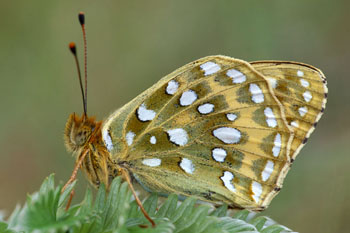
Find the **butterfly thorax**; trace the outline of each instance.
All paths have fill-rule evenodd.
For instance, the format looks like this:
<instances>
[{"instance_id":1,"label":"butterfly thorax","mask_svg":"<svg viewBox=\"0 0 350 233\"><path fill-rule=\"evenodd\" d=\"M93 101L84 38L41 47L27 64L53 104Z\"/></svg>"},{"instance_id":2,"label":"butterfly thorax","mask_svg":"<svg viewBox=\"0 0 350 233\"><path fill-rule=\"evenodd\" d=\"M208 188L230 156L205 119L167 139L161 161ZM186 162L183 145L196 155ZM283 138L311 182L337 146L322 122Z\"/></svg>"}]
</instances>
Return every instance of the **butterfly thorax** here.
<instances>
[{"instance_id":1,"label":"butterfly thorax","mask_svg":"<svg viewBox=\"0 0 350 233\"><path fill-rule=\"evenodd\" d=\"M98 121L93 117L89 117L84 114L80 117L73 112L68 118L65 129L64 137L67 150L74 153L77 161L86 153L86 154L81 167L91 184L98 187L101 182L109 186L109 179L113 164L110 158L110 155L105 146L102 140L102 136L101 131L102 121Z\"/></svg>"}]
</instances>

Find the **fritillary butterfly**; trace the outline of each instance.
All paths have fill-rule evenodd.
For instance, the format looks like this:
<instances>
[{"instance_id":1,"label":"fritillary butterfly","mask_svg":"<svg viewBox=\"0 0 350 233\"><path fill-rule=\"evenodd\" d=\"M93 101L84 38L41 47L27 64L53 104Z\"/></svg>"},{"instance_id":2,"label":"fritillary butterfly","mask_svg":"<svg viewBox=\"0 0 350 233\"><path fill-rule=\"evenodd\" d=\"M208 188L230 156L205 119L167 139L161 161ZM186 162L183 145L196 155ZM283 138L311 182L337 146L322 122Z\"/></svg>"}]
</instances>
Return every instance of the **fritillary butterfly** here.
<instances>
[{"instance_id":1,"label":"fritillary butterfly","mask_svg":"<svg viewBox=\"0 0 350 233\"><path fill-rule=\"evenodd\" d=\"M232 207L257 211L265 209L280 190L284 179L299 151L305 144L324 111L327 97L326 79L321 71L309 65L295 62L275 61L265 61L249 62L225 56L208 56L187 64L168 75L111 115L104 122L98 122L84 113L81 118L75 114L71 114L66 125L65 138L67 148L77 154L77 162L93 185L98 186L101 182L108 186L113 177L123 175L128 180L132 178L147 190L164 194L175 193L185 196L193 196L201 200L218 204L225 203Z\"/></svg>"}]
</instances>

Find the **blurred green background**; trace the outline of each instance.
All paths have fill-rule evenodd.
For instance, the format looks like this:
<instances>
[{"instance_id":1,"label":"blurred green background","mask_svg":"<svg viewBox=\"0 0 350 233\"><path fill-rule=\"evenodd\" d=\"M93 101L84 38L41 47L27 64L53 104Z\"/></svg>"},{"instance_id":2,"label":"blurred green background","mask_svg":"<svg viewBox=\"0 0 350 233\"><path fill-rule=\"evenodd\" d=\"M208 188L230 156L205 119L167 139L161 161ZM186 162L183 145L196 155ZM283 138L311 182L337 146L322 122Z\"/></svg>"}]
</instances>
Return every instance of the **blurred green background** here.
<instances>
[{"instance_id":1,"label":"blurred green background","mask_svg":"<svg viewBox=\"0 0 350 233\"><path fill-rule=\"evenodd\" d=\"M27 194L37 190L45 177L51 173L56 173L56 180L67 181L75 161L66 151L63 144L63 131L67 117L72 112L83 112L74 61L67 46L70 41L76 41L82 59L82 38L77 16L78 11L85 11L87 19L89 91L88 112L104 120L110 113L130 100L168 73L189 62L204 56L222 54L250 61L267 59L292 60L308 63L320 68L328 78L329 96L327 107L324 115L308 144L302 151L285 181L283 189L264 213L272 218L296 231L305 232L345 232L350 218L350 121L350 81L349 72L350 50L350 2L345 0L289 0L248 0L244 1L224 0L167 1L161 0L96 1L92 0L60 1L17 0L0 2L0 102L1 110L0 133L0 209L10 213L18 202L23 204ZM77 200L87 185L83 176L79 174Z\"/></svg>"}]
</instances>

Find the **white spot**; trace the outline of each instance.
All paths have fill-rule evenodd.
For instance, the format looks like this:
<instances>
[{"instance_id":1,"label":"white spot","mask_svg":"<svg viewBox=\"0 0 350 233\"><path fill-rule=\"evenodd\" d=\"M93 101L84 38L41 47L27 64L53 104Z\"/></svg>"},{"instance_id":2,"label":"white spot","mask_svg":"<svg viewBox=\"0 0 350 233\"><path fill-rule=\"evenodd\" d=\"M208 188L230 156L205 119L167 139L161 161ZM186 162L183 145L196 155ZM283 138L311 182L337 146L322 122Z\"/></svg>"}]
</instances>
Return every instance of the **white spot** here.
<instances>
[{"instance_id":1,"label":"white spot","mask_svg":"<svg viewBox=\"0 0 350 233\"><path fill-rule=\"evenodd\" d=\"M271 77L267 77L267 79L272 88L274 88L274 90L277 86L277 80L276 79Z\"/></svg>"},{"instance_id":2,"label":"white spot","mask_svg":"<svg viewBox=\"0 0 350 233\"><path fill-rule=\"evenodd\" d=\"M193 164L192 161L186 158L183 158L181 161L180 166L186 173L193 174L193 173L195 169Z\"/></svg>"},{"instance_id":3,"label":"white spot","mask_svg":"<svg viewBox=\"0 0 350 233\"><path fill-rule=\"evenodd\" d=\"M262 185L259 183L255 181L253 181L252 184L252 188L253 196L252 196L256 203L258 203L261 195L262 193Z\"/></svg>"},{"instance_id":4,"label":"white spot","mask_svg":"<svg viewBox=\"0 0 350 233\"><path fill-rule=\"evenodd\" d=\"M252 97L252 101L256 103L262 103L264 100L264 96L262 92L262 91L258 85L253 83L254 84L250 84L249 89L250 93L251 91Z\"/></svg>"},{"instance_id":5,"label":"white spot","mask_svg":"<svg viewBox=\"0 0 350 233\"><path fill-rule=\"evenodd\" d=\"M266 107L264 111L264 113L266 117L266 121L268 125L268 126L273 128L277 126L277 121L275 116L271 108L270 107Z\"/></svg>"},{"instance_id":6,"label":"white spot","mask_svg":"<svg viewBox=\"0 0 350 233\"><path fill-rule=\"evenodd\" d=\"M303 94L304 99L306 102L310 102L311 98L312 100L312 95L309 91L305 91Z\"/></svg>"},{"instance_id":7,"label":"white spot","mask_svg":"<svg viewBox=\"0 0 350 233\"><path fill-rule=\"evenodd\" d=\"M150 141L151 144L156 144L156 140L157 141L155 136L151 136Z\"/></svg>"},{"instance_id":8,"label":"white spot","mask_svg":"<svg viewBox=\"0 0 350 233\"><path fill-rule=\"evenodd\" d=\"M298 110L301 117L305 116L305 115L308 111L307 107L306 106L304 107L300 107Z\"/></svg>"},{"instance_id":9,"label":"white spot","mask_svg":"<svg viewBox=\"0 0 350 233\"><path fill-rule=\"evenodd\" d=\"M148 110L145 105L144 103L138 108L137 113L139 120L144 121L149 121L153 119L156 116L156 112L152 110Z\"/></svg>"},{"instance_id":10,"label":"white spot","mask_svg":"<svg viewBox=\"0 0 350 233\"><path fill-rule=\"evenodd\" d=\"M299 126L298 122L297 121L293 121L289 124L292 126L296 128Z\"/></svg>"},{"instance_id":11,"label":"white spot","mask_svg":"<svg viewBox=\"0 0 350 233\"><path fill-rule=\"evenodd\" d=\"M297 72L297 76L302 77L304 76L304 72L299 70Z\"/></svg>"},{"instance_id":12,"label":"white spot","mask_svg":"<svg viewBox=\"0 0 350 233\"><path fill-rule=\"evenodd\" d=\"M233 184L231 183L234 177L234 176L231 172L227 171L225 171L223 176L219 178L223 181L223 182L226 188L233 192L236 192L236 190Z\"/></svg>"},{"instance_id":13,"label":"white spot","mask_svg":"<svg viewBox=\"0 0 350 233\"><path fill-rule=\"evenodd\" d=\"M274 145L272 149L273 155L274 157L278 157L279 156L282 144L281 141L281 135L278 133L277 133L274 139Z\"/></svg>"},{"instance_id":14,"label":"white spot","mask_svg":"<svg viewBox=\"0 0 350 233\"><path fill-rule=\"evenodd\" d=\"M271 175L273 171L274 165L274 163L272 161L268 160L264 169L261 175L262 175L262 179L263 181L267 181L268 179Z\"/></svg>"},{"instance_id":15,"label":"white spot","mask_svg":"<svg viewBox=\"0 0 350 233\"><path fill-rule=\"evenodd\" d=\"M227 155L227 153L224 149L220 148L216 148L212 150L212 157L213 157L215 161L220 162L224 162Z\"/></svg>"},{"instance_id":16,"label":"white spot","mask_svg":"<svg viewBox=\"0 0 350 233\"><path fill-rule=\"evenodd\" d=\"M180 146L184 146L188 141L188 136L187 132L183 129L182 128L178 128L176 129L168 130L167 132L170 138L170 141Z\"/></svg>"},{"instance_id":17,"label":"white spot","mask_svg":"<svg viewBox=\"0 0 350 233\"><path fill-rule=\"evenodd\" d=\"M300 79L300 82L303 87L309 87L309 82L308 81L304 79Z\"/></svg>"},{"instance_id":18,"label":"white spot","mask_svg":"<svg viewBox=\"0 0 350 233\"><path fill-rule=\"evenodd\" d=\"M207 104L200 105L198 108L198 111L202 114L208 114L214 111L214 105L209 103L205 103Z\"/></svg>"},{"instance_id":19,"label":"white spot","mask_svg":"<svg viewBox=\"0 0 350 233\"><path fill-rule=\"evenodd\" d=\"M188 106L192 104L197 98L197 94L193 90L189 90L189 91L184 92L180 98L180 105L183 106Z\"/></svg>"},{"instance_id":20,"label":"white spot","mask_svg":"<svg viewBox=\"0 0 350 233\"><path fill-rule=\"evenodd\" d=\"M113 145L111 137L109 132L107 131L109 130L103 130L103 134L102 134L104 142L108 151L110 152L113 148Z\"/></svg>"},{"instance_id":21,"label":"white spot","mask_svg":"<svg viewBox=\"0 0 350 233\"><path fill-rule=\"evenodd\" d=\"M126 140L128 145L130 146L133 142L134 136L135 138L135 133L134 133L131 131L129 131L126 135Z\"/></svg>"},{"instance_id":22,"label":"white spot","mask_svg":"<svg viewBox=\"0 0 350 233\"><path fill-rule=\"evenodd\" d=\"M200 64L200 68L204 71L204 74L205 76L210 75L215 73L221 69L219 65L213 62L207 62L205 63L201 65Z\"/></svg>"},{"instance_id":23,"label":"white spot","mask_svg":"<svg viewBox=\"0 0 350 233\"><path fill-rule=\"evenodd\" d=\"M235 69L232 69L228 70L226 74L228 74L226 75L232 78L232 82L235 83L242 83L246 81L246 76L242 73L239 71Z\"/></svg>"},{"instance_id":24,"label":"white spot","mask_svg":"<svg viewBox=\"0 0 350 233\"><path fill-rule=\"evenodd\" d=\"M226 116L228 120L233 122L234 121L237 119L237 115L232 113L228 113L227 115L226 113Z\"/></svg>"},{"instance_id":25,"label":"white spot","mask_svg":"<svg viewBox=\"0 0 350 233\"><path fill-rule=\"evenodd\" d=\"M166 89L166 93L170 95L171 95L175 94L178 89L179 85L179 83L173 80L171 80L168 84L167 88Z\"/></svg>"},{"instance_id":26,"label":"white spot","mask_svg":"<svg viewBox=\"0 0 350 233\"><path fill-rule=\"evenodd\" d=\"M241 133L239 130L232 128L226 127L222 127L214 130L213 131L214 136L224 142L224 143L231 144L239 142L241 138Z\"/></svg>"},{"instance_id":27,"label":"white spot","mask_svg":"<svg viewBox=\"0 0 350 233\"><path fill-rule=\"evenodd\" d=\"M144 159L142 162L143 164L151 167L156 167L160 165L161 165L161 159L155 158L151 158L153 159Z\"/></svg>"}]
</instances>

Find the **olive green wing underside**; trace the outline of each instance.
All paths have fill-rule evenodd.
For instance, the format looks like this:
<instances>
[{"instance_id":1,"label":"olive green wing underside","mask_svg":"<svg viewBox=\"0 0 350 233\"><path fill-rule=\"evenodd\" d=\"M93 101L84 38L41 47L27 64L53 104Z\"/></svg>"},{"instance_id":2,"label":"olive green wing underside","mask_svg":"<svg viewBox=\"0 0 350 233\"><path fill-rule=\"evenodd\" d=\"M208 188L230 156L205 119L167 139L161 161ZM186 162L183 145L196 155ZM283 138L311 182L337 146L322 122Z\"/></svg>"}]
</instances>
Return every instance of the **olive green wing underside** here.
<instances>
[{"instance_id":1,"label":"olive green wing underside","mask_svg":"<svg viewBox=\"0 0 350 233\"><path fill-rule=\"evenodd\" d=\"M290 165L290 143L293 138L293 133L285 118L282 105L274 94L266 79L247 62L223 56L213 56L200 59L184 66L170 74L110 116L106 121L103 128L103 136L106 146L115 162L124 164L134 176L150 190L165 193L180 193L186 195L193 195L203 200L226 203L233 206L257 210L265 208L280 188Z\"/></svg>"},{"instance_id":2,"label":"olive green wing underside","mask_svg":"<svg viewBox=\"0 0 350 233\"><path fill-rule=\"evenodd\" d=\"M326 78L322 72L316 68L305 64L294 62L272 61L258 61L256 62L251 62L252 66L268 80L276 96L283 106L287 122L292 128L295 135L291 147L291 158L294 160L300 150L306 143L311 134L315 128L323 113L326 105L328 91Z\"/></svg>"}]
</instances>

